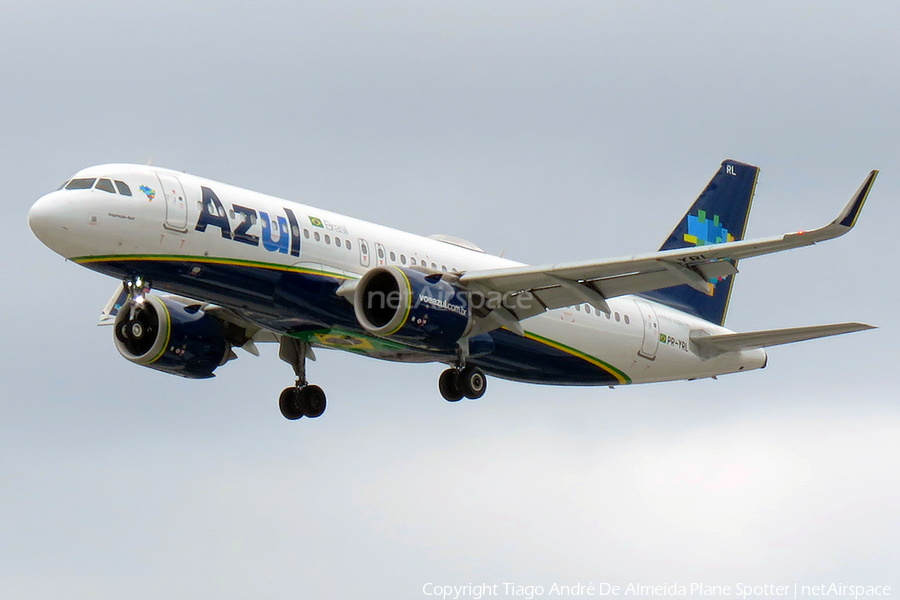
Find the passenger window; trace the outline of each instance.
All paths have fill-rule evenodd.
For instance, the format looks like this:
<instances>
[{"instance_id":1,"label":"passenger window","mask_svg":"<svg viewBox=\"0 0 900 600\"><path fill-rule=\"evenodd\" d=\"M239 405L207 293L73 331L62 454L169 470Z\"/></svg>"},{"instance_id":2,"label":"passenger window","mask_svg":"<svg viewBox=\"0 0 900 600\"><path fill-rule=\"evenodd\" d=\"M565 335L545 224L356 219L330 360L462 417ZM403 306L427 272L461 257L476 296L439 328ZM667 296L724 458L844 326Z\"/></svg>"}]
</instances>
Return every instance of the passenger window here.
<instances>
[{"instance_id":1,"label":"passenger window","mask_svg":"<svg viewBox=\"0 0 900 600\"><path fill-rule=\"evenodd\" d=\"M308 239L310 238L310 234L308 229L304 229L303 232L304 238Z\"/></svg>"},{"instance_id":2,"label":"passenger window","mask_svg":"<svg viewBox=\"0 0 900 600\"><path fill-rule=\"evenodd\" d=\"M446 266L447 265L442 265L441 268L443 272L447 272L448 270Z\"/></svg>"},{"instance_id":3,"label":"passenger window","mask_svg":"<svg viewBox=\"0 0 900 600\"><path fill-rule=\"evenodd\" d=\"M352 250L351 243L348 239L345 244L347 250Z\"/></svg>"},{"instance_id":4,"label":"passenger window","mask_svg":"<svg viewBox=\"0 0 900 600\"><path fill-rule=\"evenodd\" d=\"M65 189L70 190L77 190L88 189L92 188L97 178L81 178L79 179L73 179L67 184Z\"/></svg>"},{"instance_id":5,"label":"passenger window","mask_svg":"<svg viewBox=\"0 0 900 600\"><path fill-rule=\"evenodd\" d=\"M396 262L396 255L394 251L391 251L390 254L390 259L392 262Z\"/></svg>"},{"instance_id":6,"label":"passenger window","mask_svg":"<svg viewBox=\"0 0 900 600\"><path fill-rule=\"evenodd\" d=\"M325 241L325 243L330 245L331 244L331 240L330 235L326 234L324 237Z\"/></svg>"},{"instance_id":7,"label":"passenger window","mask_svg":"<svg viewBox=\"0 0 900 600\"><path fill-rule=\"evenodd\" d=\"M431 265L432 269L437 269L437 267L436 263L432 262Z\"/></svg>"},{"instance_id":8,"label":"passenger window","mask_svg":"<svg viewBox=\"0 0 900 600\"><path fill-rule=\"evenodd\" d=\"M379 247L378 246L377 252L378 256L380 259L384 259L385 258L385 254L383 248Z\"/></svg>"},{"instance_id":9,"label":"passenger window","mask_svg":"<svg viewBox=\"0 0 900 600\"><path fill-rule=\"evenodd\" d=\"M368 249L367 245L363 242L361 245L361 251L363 255L368 255L369 252Z\"/></svg>"},{"instance_id":10,"label":"passenger window","mask_svg":"<svg viewBox=\"0 0 900 600\"><path fill-rule=\"evenodd\" d=\"M587 314L591 314L591 309L590 305L586 305L585 307L585 311Z\"/></svg>"},{"instance_id":11,"label":"passenger window","mask_svg":"<svg viewBox=\"0 0 900 600\"><path fill-rule=\"evenodd\" d=\"M119 193L124 196L132 196L132 193L128 185L124 182L119 180L115 180L115 184L117 188Z\"/></svg>"},{"instance_id":12,"label":"passenger window","mask_svg":"<svg viewBox=\"0 0 900 600\"><path fill-rule=\"evenodd\" d=\"M314 240L318 243L321 239L319 232L314 232Z\"/></svg>"},{"instance_id":13,"label":"passenger window","mask_svg":"<svg viewBox=\"0 0 900 600\"><path fill-rule=\"evenodd\" d=\"M615 320L618 322L620 322L620 315L617 311L615 314Z\"/></svg>"},{"instance_id":14,"label":"passenger window","mask_svg":"<svg viewBox=\"0 0 900 600\"><path fill-rule=\"evenodd\" d=\"M335 237L335 244L337 247L341 247L342 245L341 239L337 237Z\"/></svg>"},{"instance_id":15,"label":"passenger window","mask_svg":"<svg viewBox=\"0 0 900 600\"><path fill-rule=\"evenodd\" d=\"M575 310L580 312L581 308L581 306L580 305L576 305L575 308Z\"/></svg>"},{"instance_id":16,"label":"passenger window","mask_svg":"<svg viewBox=\"0 0 900 600\"><path fill-rule=\"evenodd\" d=\"M624 319L626 325L630 324L630 319L628 315L626 315L625 314Z\"/></svg>"},{"instance_id":17,"label":"passenger window","mask_svg":"<svg viewBox=\"0 0 900 600\"><path fill-rule=\"evenodd\" d=\"M402 264L406 265L407 263L407 259L405 255L401 253L400 256L400 260Z\"/></svg>"}]
</instances>

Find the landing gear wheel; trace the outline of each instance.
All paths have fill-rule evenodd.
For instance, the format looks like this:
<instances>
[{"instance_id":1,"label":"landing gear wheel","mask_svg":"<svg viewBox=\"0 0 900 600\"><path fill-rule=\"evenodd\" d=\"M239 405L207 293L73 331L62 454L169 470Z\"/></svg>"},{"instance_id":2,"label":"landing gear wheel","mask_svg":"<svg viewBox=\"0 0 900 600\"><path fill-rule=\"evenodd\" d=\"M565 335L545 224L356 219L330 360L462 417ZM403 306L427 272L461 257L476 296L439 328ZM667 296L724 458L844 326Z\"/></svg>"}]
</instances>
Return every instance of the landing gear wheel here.
<instances>
[{"instance_id":1,"label":"landing gear wheel","mask_svg":"<svg viewBox=\"0 0 900 600\"><path fill-rule=\"evenodd\" d=\"M482 397L486 391L487 385L486 375L479 368L472 366L468 366L459 372L458 378L462 392L469 399L474 400Z\"/></svg>"},{"instance_id":2,"label":"landing gear wheel","mask_svg":"<svg viewBox=\"0 0 900 600\"><path fill-rule=\"evenodd\" d=\"M305 416L309 418L317 418L324 413L326 406L326 398L322 389L314 384L301 387L290 387L283 390L279 399L279 407L283 416L290 420L297 420Z\"/></svg>"},{"instance_id":3,"label":"landing gear wheel","mask_svg":"<svg viewBox=\"0 0 900 600\"><path fill-rule=\"evenodd\" d=\"M310 385L300 389L300 406L305 417L312 418L316 418L320 416L324 413L326 406L326 397L324 391L318 386L314 385Z\"/></svg>"},{"instance_id":4,"label":"landing gear wheel","mask_svg":"<svg viewBox=\"0 0 900 600\"><path fill-rule=\"evenodd\" d=\"M457 369L452 368L444 371L439 378L439 389L441 394L444 399L450 402L456 402L462 399L464 392L461 385L460 374Z\"/></svg>"},{"instance_id":5,"label":"landing gear wheel","mask_svg":"<svg viewBox=\"0 0 900 600\"><path fill-rule=\"evenodd\" d=\"M300 400L302 388L294 387L289 387L282 391L279 398L279 406L282 414L286 419L293 420L297 420L304 416Z\"/></svg>"},{"instance_id":6,"label":"landing gear wheel","mask_svg":"<svg viewBox=\"0 0 900 600\"><path fill-rule=\"evenodd\" d=\"M325 394L319 386L307 384L306 373L306 359L315 360L315 356L308 342L288 336L283 336L280 342L279 357L293 367L296 377L296 383L294 387L285 389L280 396L279 405L284 418L295 420L305 416L309 418L317 418L324 413L326 406L326 399Z\"/></svg>"}]
</instances>

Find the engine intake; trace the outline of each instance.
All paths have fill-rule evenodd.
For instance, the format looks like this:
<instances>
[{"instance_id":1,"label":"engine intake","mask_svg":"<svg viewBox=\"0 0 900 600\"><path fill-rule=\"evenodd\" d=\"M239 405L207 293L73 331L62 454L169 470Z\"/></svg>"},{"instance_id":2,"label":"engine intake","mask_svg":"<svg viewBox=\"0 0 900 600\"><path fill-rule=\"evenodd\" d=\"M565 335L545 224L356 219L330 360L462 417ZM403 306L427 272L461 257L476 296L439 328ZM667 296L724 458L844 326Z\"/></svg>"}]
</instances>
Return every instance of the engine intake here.
<instances>
[{"instance_id":1,"label":"engine intake","mask_svg":"<svg viewBox=\"0 0 900 600\"><path fill-rule=\"evenodd\" d=\"M440 350L452 349L469 329L471 317L467 293L459 287L444 280L441 274L428 275L418 271L396 267L377 267L367 272L357 284L354 296L354 309L357 320L366 331L381 337L390 337L411 345Z\"/></svg>"},{"instance_id":2,"label":"engine intake","mask_svg":"<svg viewBox=\"0 0 900 600\"><path fill-rule=\"evenodd\" d=\"M214 376L213 371L228 359L230 348L222 323L204 312L196 305L186 305L168 298L145 296L132 315L133 300L129 300L119 311L114 322L114 342L119 353L130 362L168 373L188 378L209 378Z\"/></svg>"}]
</instances>

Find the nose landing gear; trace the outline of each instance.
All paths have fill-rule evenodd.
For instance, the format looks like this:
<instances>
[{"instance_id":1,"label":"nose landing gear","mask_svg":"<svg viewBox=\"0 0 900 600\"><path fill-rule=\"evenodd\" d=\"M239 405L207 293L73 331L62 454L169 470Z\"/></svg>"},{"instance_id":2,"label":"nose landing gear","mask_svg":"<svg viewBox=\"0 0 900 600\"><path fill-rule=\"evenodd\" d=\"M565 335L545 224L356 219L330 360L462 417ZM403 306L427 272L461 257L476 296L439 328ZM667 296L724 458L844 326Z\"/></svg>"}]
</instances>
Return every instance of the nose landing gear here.
<instances>
[{"instance_id":1,"label":"nose landing gear","mask_svg":"<svg viewBox=\"0 0 900 600\"><path fill-rule=\"evenodd\" d=\"M310 346L307 342L286 336L282 338L279 353L280 358L293 366L297 380L295 386L286 388L282 391L279 398L279 407L283 416L290 420L297 420L304 416L308 418L317 418L324 413L326 406L326 397L324 392L318 385L309 385L306 379L305 363L307 358L315 361L315 356Z\"/></svg>"},{"instance_id":2,"label":"nose landing gear","mask_svg":"<svg viewBox=\"0 0 900 600\"><path fill-rule=\"evenodd\" d=\"M443 398L450 402L457 402L464 397L474 400L482 397L486 391L487 385L487 379L482 370L472 365L461 368L451 368L444 371L441 375L439 381L439 389Z\"/></svg>"}]
</instances>

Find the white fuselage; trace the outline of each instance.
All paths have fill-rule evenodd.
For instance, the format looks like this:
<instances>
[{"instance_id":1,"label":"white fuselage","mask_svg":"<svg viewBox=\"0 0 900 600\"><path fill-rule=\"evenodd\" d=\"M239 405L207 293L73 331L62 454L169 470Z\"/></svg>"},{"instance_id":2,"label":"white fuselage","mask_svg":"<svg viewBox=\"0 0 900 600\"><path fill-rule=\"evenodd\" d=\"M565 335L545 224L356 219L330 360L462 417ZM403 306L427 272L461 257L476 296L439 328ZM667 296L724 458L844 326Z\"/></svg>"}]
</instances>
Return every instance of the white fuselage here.
<instances>
[{"instance_id":1,"label":"white fuselage","mask_svg":"<svg viewBox=\"0 0 900 600\"><path fill-rule=\"evenodd\" d=\"M96 189L62 189L42 197L33 207L28 220L40 239L60 255L90 267L93 263L119 257L148 262L191 256L205 262L237 263L265 268L292 268L355 279L375 265L418 266L438 271L459 272L516 266L522 264L442 240L420 236L179 172L149 166L105 165L82 170L74 179L102 178L126 183L132 196ZM611 314L604 314L586 304L548 311L521 321L527 335L577 356L610 365L622 375L617 383L635 383L700 378L763 367L767 359L764 350L730 352L704 360L689 339L694 335L727 333L726 329L667 306L631 295L608 299ZM204 199L203 187L213 191L221 206ZM227 305L220 296L215 302Z\"/></svg>"}]
</instances>

